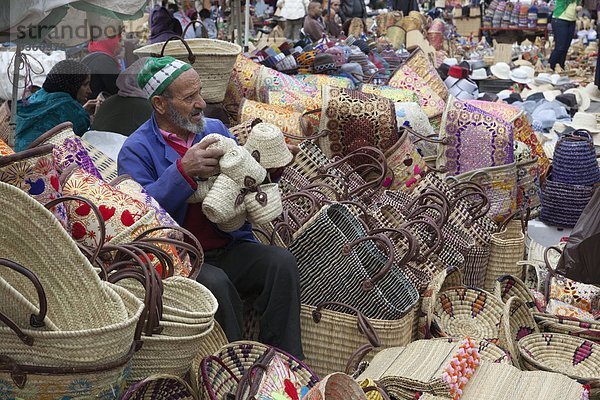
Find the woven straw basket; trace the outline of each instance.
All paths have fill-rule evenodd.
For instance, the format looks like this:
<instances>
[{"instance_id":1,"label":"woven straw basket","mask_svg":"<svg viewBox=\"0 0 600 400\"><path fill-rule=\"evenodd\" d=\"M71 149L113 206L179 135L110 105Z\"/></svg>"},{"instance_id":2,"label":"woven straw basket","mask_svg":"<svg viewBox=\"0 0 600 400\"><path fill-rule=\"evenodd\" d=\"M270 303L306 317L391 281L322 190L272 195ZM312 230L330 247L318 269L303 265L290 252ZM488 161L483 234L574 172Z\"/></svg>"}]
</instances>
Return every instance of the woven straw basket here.
<instances>
[{"instance_id":1,"label":"woven straw basket","mask_svg":"<svg viewBox=\"0 0 600 400\"><path fill-rule=\"evenodd\" d=\"M303 399L308 400L366 400L367 398L359 384L348 375L338 372L326 376L309 391Z\"/></svg>"},{"instance_id":2,"label":"woven straw basket","mask_svg":"<svg viewBox=\"0 0 600 400\"><path fill-rule=\"evenodd\" d=\"M469 337L488 340L496 344L500 342L500 334L499 329L503 312L501 301L488 292L481 289L466 287L454 287L441 292L436 299L432 321L432 331L435 336L446 336Z\"/></svg>"},{"instance_id":3,"label":"woven straw basket","mask_svg":"<svg viewBox=\"0 0 600 400\"><path fill-rule=\"evenodd\" d=\"M201 364L201 398L211 400L219 400L228 398L226 393L235 393L237 386L237 381L242 378L245 372L264 354L269 350L268 346L257 342L247 341L236 341L225 346L211 356L204 359ZM302 362L281 350L275 349L277 354L288 364L302 385L311 388L319 381L318 377Z\"/></svg>"},{"instance_id":4,"label":"woven straw basket","mask_svg":"<svg viewBox=\"0 0 600 400\"><path fill-rule=\"evenodd\" d=\"M168 375L154 375L146 378L135 384L130 387L120 400L154 400L159 399L194 400L198 398L193 389L184 381L176 376Z\"/></svg>"},{"instance_id":5,"label":"woven straw basket","mask_svg":"<svg viewBox=\"0 0 600 400\"><path fill-rule=\"evenodd\" d=\"M175 37L163 43L157 43L141 47L133 52L140 57L151 56L155 57L166 56L172 56L182 61L191 63L199 75L203 85L202 96L207 103L219 103L224 100L227 87L237 57L242 51L241 47L236 44L213 39L194 39L186 40ZM172 39L178 39L182 42L175 41L171 42Z\"/></svg>"},{"instance_id":6,"label":"woven straw basket","mask_svg":"<svg viewBox=\"0 0 600 400\"><path fill-rule=\"evenodd\" d=\"M529 370L538 370L554 372L558 372L591 386L595 395L600 387L600 352L598 348L600 345L581 338L557 333L536 333L524 337L518 341L518 345L523 367Z\"/></svg>"},{"instance_id":7,"label":"woven straw basket","mask_svg":"<svg viewBox=\"0 0 600 400\"><path fill-rule=\"evenodd\" d=\"M346 370L346 363L357 349L367 342L367 337L359 332L358 318L353 315L324 309L320 309L320 322L315 322L314 316L317 311L317 307L301 304L301 324L303 348L306 356L306 363L311 366L317 374L324 376L330 373ZM382 348L404 346L412 341L415 312L414 307L401 318L395 320L367 319L377 334ZM367 356L364 360L369 360L373 354Z\"/></svg>"},{"instance_id":8,"label":"woven straw basket","mask_svg":"<svg viewBox=\"0 0 600 400\"><path fill-rule=\"evenodd\" d=\"M190 383L195 393L199 393L202 384L200 366L201 362L204 358L217 352L229 343L229 342L221 326L215 321L213 329L204 339L200 345L200 349L198 354L193 361L190 370Z\"/></svg>"},{"instance_id":9,"label":"woven straw basket","mask_svg":"<svg viewBox=\"0 0 600 400\"><path fill-rule=\"evenodd\" d=\"M487 268L484 288L489 291L494 291L496 279L501 276L509 274L521 278L522 276L522 266L516 263L523 260L525 247L525 237L522 228L521 221L510 221L504 229L497 233L491 234L491 239L490 254Z\"/></svg>"}]
</instances>

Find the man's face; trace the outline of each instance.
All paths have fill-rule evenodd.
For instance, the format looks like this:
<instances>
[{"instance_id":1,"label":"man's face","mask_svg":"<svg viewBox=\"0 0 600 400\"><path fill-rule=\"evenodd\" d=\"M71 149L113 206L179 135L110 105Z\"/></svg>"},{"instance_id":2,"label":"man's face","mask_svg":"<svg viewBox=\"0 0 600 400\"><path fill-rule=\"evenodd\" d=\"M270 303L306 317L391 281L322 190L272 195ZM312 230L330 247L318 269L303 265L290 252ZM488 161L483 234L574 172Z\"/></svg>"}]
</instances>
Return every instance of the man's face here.
<instances>
[{"instance_id":1,"label":"man's face","mask_svg":"<svg viewBox=\"0 0 600 400\"><path fill-rule=\"evenodd\" d=\"M320 3L311 3L310 6L309 12L312 17L316 17L321 15L322 13L322 7Z\"/></svg>"},{"instance_id":2,"label":"man's face","mask_svg":"<svg viewBox=\"0 0 600 400\"><path fill-rule=\"evenodd\" d=\"M339 12L340 6L340 2L338 1L332 1L331 5L331 9L335 12Z\"/></svg>"},{"instance_id":3,"label":"man's face","mask_svg":"<svg viewBox=\"0 0 600 400\"><path fill-rule=\"evenodd\" d=\"M207 106L201 95L202 84L198 74L192 69L184 72L172 82L168 89L172 98L166 97L166 115L174 124L187 131L195 133L199 133L204 130L205 124L203 110Z\"/></svg>"}]
</instances>

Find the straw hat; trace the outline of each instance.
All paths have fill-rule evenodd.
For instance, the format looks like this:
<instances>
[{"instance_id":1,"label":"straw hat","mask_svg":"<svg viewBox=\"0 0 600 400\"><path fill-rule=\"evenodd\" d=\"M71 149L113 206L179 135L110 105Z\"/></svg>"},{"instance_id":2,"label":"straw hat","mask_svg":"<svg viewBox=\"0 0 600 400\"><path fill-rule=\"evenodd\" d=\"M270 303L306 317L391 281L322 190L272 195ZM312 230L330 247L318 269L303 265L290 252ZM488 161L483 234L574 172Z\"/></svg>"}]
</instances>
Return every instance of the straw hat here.
<instances>
[{"instance_id":1,"label":"straw hat","mask_svg":"<svg viewBox=\"0 0 600 400\"><path fill-rule=\"evenodd\" d=\"M205 136L200 142L200 144L210 139L214 138L218 139L218 141L208 146L207 149L221 149L225 152L232 148L238 147L236 141L232 139L216 133L212 133Z\"/></svg>"},{"instance_id":2,"label":"straw hat","mask_svg":"<svg viewBox=\"0 0 600 400\"><path fill-rule=\"evenodd\" d=\"M542 93L544 97L547 101L552 101L561 94L561 90L555 90L552 85L542 85L540 86L535 86L531 89L525 88L521 94L522 98L526 100L530 96L537 93Z\"/></svg>"},{"instance_id":3,"label":"straw hat","mask_svg":"<svg viewBox=\"0 0 600 400\"><path fill-rule=\"evenodd\" d=\"M509 76L511 80L518 83L527 84L531 83L533 74L533 68L527 67L519 67L509 72Z\"/></svg>"},{"instance_id":4,"label":"straw hat","mask_svg":"<svg viewBox=\"0 0 600 400\"><path fill-rule=\"evenodd\" d=\"M500 62L490 67L490 71L493 75L499 79L503 79L507 80L512 78L510 76L511 70L510 72L510 67L507 63L501 62Z\"/></svg>"},{"instance_id":5,"label":"straw hat","mask_svg":"<svg viewBox=\"0 0 600 400\"><path fill-rule=\"evenodd\" d=\"M292 161L293 157L287 146L281 129L272 124L266 123L259 123L253 127L244 148L266 169L285 167Z\"/></svg>"},{"instance_id":6,"label":"straw hat","mask_svg":"<svg viewBox=\"0 0 600 400\"><path fill-rule=\"evenodd\" d=\"M564 92L564 94L574 94L576 97L579 111L586 111L590 106L591 101L589 95L584 91L580 88L573 88Z\"/></svg>"},{"instance_id":7,"label":"straw hat","mask_svg":"<svg viewBox=\"0 0 600 400\"><path fill-rule=\"evenodd\" d=\"M584 93L585 91L590 98L591 102L592 101L600 102L600 89L594 83L590 83L584 88L583 89Z\"/></svg>"},{"instance_id":8,"label":"straw hat","mask_svg":"<svg viewBox=\"0 0 600 400\"><path fill-rule=\"evenodd\" d=\"M266 171L252 156L245 148L240 147L228 150L222 157L219 163L222 174L226 175L238 185L243 187L256 185L262 183L266 177Z\"/></svg>"},{"instance_id":9,"label":"straw hat","mask_svg":"<svg viewBox=\"0 0 600 400\"><path fill-rule=\"evenodd\" d=\"M241 214L246 214L246 209L244 204L235 203L242 187L223 173L218 176L203 202L202 207L203 212L210 221L217 224L222 224L230 221Z\"/></svg>"},{"instance_id":10,"label":"straw hat","mask_svg":"<svg viewBox=\"0 0 600 400\"><path fill-rule=\"evenodd\" d=\"M577 112L570 123L564 123L564 125L571 127L575 129L583 129L587 130L591 133L600 133L600 128L598 125L597 120L595 114L588 113L582 112Z\"/></svg>"},{"instance_id":11,"label":"straw hat","mask_svg":"<svg viewBox=\"0 0 600 400\"><path fill-rule=\"evenodd\" d=\"M524 66L533 68L534 66L530 61L519 58L518 60L514 61L514 65L519 66Z\"/></svg>"}]
</instances>

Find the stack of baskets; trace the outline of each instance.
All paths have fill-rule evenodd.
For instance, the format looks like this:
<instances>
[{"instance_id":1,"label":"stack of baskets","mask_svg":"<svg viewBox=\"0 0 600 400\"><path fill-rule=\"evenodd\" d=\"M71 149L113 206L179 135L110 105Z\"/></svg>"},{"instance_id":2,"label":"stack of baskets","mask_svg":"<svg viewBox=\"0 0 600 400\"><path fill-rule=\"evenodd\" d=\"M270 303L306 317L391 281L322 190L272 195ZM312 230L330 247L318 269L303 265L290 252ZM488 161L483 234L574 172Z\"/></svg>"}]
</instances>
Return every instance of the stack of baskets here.
<instances>
[{"instance_id":1,"label":"stack of baskets","mask_svg":"<svg viewBox=\"0 0 600 400\"><path fill-rule=\"evenodd\" d=\"M101 281L91 264L83 255L52 213L24 192L4 183L0 183L0 208L3 212L3 220L0 226L0 254L2 269L0 276L0 310L2 317L0 332L2 347L0 351L0 379L6 398L32 398L41 393L52 398L95 398L118 399L128 377L130 361L139 339L143 304L129 292L109 283Z\"/></svg>"},{"instance_id":2,"label":"stack of baskets","mask_svg":"<svg viewBox=\"0 0 600 400\"><path fill-rule=\"evenodd\" d=\"M541 193L541 201L542 205L540 220L550 225L564 227L573 227L576 223L592 196L595 186L600 180L600 172L596 158L593 142L589 132L584 130L578 130L574 132L564 135L558 142L555 148L551 172Z\"/></svg>"}]
</instances>

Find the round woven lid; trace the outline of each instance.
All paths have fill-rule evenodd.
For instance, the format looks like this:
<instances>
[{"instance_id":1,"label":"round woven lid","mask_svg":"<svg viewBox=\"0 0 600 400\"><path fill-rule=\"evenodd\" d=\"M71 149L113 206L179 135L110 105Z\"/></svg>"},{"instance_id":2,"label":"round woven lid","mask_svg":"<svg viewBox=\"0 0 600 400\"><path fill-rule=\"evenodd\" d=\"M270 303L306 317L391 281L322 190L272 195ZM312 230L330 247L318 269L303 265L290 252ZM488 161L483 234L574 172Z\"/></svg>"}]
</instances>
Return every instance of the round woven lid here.
<instances>
[{"instance_id":1,"label":"round woven lid","mask_svg":"<svg viewBox=\"0 0 600 400\"><path fill-rule=\"evenodd\" d=\"M285 167L292 161L293 157L287 146L284 136L280 128L270 123L259 123L252 129L245 146L249 153L258 161L260 165L266 169Z\"/></svg>"}]
</instances>

